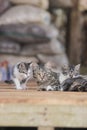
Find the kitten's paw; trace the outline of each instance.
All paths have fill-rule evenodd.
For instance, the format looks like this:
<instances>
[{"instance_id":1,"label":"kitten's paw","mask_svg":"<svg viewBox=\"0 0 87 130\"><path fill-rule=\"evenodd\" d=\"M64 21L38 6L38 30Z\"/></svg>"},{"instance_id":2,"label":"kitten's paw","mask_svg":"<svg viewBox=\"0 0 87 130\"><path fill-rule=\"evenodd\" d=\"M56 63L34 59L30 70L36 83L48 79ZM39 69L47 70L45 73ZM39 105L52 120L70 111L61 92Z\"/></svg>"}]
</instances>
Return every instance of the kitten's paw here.
<instances>
[{"instance_id":1,"label":"kitten's paw","mask_svg":"<svg viewBox=\"0 0 87 130\"><path fill-rule=\"evenodd\" d=\"M23 90L23 88L21 87L16 87L17 90Z\"/></svg>"},{"instance_id":2,"label":"kitten's paw","mask_svg":"<svg viewBox=\"0 0 87 130\"><path fill-rule=\"evenodd\" d=\"M46 91L53 91L54 90L51 86L47 86Z\"/></svg>"},{"instance_id":3,"label":"kitten's paw","mask_svg":"<svg viewBox=\"0 0 87 130\"><path fill-rule=\"evenodd\" d=\"M21 84L21 88L24 90L27 88L25 84Z\"/></svg>"},{"instance_id":4,"label":"kitten's paw","mask_svg":"<svg viewBox=\"0 0 87 130\"><path fill-rule=\"evenodd\" d=\"M63 88L60 88L60 91L63 91Z\"/></svg>"}]
</instances>

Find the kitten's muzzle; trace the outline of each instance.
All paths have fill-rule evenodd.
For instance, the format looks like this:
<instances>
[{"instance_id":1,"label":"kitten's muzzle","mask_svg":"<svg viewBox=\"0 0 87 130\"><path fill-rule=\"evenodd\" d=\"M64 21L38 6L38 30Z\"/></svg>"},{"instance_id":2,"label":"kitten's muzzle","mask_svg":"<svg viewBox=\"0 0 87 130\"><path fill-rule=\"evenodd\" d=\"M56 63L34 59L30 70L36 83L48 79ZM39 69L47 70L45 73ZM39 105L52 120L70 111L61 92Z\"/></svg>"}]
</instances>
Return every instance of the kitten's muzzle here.
<instances>
[{"instance_id":1,"label":"kitten's muzzle","mask_svg":"<svg viewBox=\"0 0 87 130\"><path fill-rule=\"evenodd\" d=\"M73 75L70 75L70 78L73 78Z\"/></svg>"},{"instance_id":2,"label":"kitten's muzzle","mask_svg":"<svg viewBox=\"0 0 87 130\"><path fill-rule=\"evenodd\" d=\"M73 74L71 73L69 74L70 78L73 78Z\"/></svg>"}]
</instances>

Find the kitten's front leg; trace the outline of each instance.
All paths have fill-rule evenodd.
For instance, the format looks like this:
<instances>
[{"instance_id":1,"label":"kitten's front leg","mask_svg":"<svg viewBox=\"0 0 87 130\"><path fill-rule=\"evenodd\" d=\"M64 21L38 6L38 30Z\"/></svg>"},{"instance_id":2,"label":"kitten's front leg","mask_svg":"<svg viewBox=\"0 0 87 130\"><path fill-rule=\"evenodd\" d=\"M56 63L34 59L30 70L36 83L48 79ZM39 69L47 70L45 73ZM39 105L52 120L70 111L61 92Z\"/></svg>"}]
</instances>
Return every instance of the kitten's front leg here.
<instances>
[{"instance_id":1,"label":"kitten's front leg","mask_svg":"<svg viewBox=\"0 0 87 130\"><path fill-rule=\"evenodd\" d=\"M22 89L26 89L26 85L27 79L23 79L20 83L20 84L22 88Z\"/></svg>"},{"instance_id":2,"label":"kitten's front leg","mask_svg":"<svg viewBox=\"0 0 87 130\"><path fill-rule=\"evenodd\" d=\"M20 81L20 85L22 89L26 89L26 85L27 79L26 78Z\"/></svg>"},{"instance_id":3,"label":"kitten's front leg","mask_svg":"<svg viewBox=\"0 0 87 130\"><path fill-rule=\"evenodd\" d=\"M20 86L20 82L17 78L13 78L13 80L15 84L16 89L20 89L18 90L22 89L21 84Z\"/></svg>"}]
</instances>

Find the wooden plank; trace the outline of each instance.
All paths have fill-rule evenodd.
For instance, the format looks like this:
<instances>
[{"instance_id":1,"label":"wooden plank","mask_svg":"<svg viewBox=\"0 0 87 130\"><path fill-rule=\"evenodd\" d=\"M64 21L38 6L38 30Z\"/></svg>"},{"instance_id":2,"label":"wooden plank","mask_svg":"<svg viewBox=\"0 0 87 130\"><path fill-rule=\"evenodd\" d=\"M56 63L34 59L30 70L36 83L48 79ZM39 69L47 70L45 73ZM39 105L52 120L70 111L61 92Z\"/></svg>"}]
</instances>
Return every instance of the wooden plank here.
<instances>
[{"instance_id":1,"label":"wooden plank","mask_svg":"<svg viewBox=\"0 0 87 130\"><path fill-rule=\"evenodd\" d=\"M38 130L54 130L54 128L52 127L38 127Z\"/></svg>"},{"instance_id":2,"label":"wooden plank","mask_svg":"<svg viewBox=\"0 0 87 130\"><path fill-rule=\"evenodd\" d=\"M4 82L0 82L0 89L7 89L5 90L9 89L8 90L16 89L14 84L9 84ZM25 85L27 86L26 89L33 90L37 90L37 83L34 81L30 81Z\"/></svg>"},{"instance_id":3,"label":"wooden plank","mask_svg":"<svg viewBox=\"0 0 87 130\"><path fill-rule=\"evenodd\" d=\"M11 92L9 91L0 91L0 126L24 126L47 127L82 127L87 128L87 93L73 92L48 92L26 90L16 90Z\"/></svg>"}]
</instances>

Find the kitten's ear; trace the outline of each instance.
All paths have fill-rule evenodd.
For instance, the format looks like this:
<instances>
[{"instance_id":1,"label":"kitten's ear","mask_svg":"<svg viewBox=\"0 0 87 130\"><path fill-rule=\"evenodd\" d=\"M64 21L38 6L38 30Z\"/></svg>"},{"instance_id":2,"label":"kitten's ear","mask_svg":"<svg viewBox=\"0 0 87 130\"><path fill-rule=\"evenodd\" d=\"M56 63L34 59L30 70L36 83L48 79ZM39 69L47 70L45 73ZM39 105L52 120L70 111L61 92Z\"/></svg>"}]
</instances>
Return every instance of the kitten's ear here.
<instances>
[{"instance_id":1,"label":"kitten's ear","mask_svg":"<svg viewBox=\"0 0 87 130\"><path fill-rule=\"evenodd\" d=\"M78 71L80 71L80 66L82 65L79 64L75 66L75 70Z\"/></svg>"},{"instance_id":2,"label":"kitten's ear","mask_svg":"<svg viewBox=\"0 0 87 130\"><path fill-rule=\"evenodd\" d=\"M19 63L18 68L20 69L25 67L24 62L20 62L22 63Z\"/></svg>"},{"instance_id":3,"label":"kitten's ear","mask_svg":"<svg viewBox=\"0 0 87 130\"><path fill-rule=\"evenodd\" d=\"M34 69L38 68L39 66L36 62L32 62L30 65L31 68Z\"/></svg>"}]
</instances>

